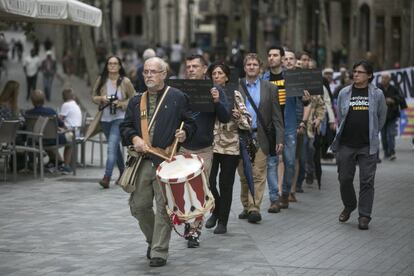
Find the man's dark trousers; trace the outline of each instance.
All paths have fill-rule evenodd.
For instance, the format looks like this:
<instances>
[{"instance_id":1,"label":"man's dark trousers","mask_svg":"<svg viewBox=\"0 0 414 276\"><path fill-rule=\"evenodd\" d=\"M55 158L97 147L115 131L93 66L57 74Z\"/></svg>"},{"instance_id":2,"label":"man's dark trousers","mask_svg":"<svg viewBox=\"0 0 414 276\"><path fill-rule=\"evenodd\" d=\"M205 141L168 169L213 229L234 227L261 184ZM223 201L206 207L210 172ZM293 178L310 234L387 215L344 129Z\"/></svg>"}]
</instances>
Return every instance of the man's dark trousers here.
<instances>
[{"instance_id":1,"label":"man's dark trousers","mask_svg":"<svg viewBox=\"0 0 414 276\"><path fill-rule=\"evenodd\" d=\"M371 217L372 208L374 197L374 182L377 163L377 154L369 155L369 145L361 148L352 148L344 145L340 145L336 156L338 168L338 179L340 183L340 191L342 200L345 207L348 211L353 211L357 206L357 201L353 181L357 163L359 166L360 192L359 191L358 209L360 217Z\"/></svg>"}]
</instances>

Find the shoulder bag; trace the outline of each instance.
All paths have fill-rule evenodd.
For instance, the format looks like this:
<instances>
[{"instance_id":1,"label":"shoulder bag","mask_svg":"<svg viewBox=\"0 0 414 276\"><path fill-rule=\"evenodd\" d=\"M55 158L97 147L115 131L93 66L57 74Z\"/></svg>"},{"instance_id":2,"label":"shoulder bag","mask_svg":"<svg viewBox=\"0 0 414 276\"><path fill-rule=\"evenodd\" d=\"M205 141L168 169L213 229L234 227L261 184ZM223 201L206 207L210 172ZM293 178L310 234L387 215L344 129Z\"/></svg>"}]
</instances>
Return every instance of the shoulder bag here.
<instances>
[{"instance_id":1,"label":"shoulder bag","mask_svg":"<svg viewBox=\"0 0 414 276\"><path fill-rule=\"evenodd\" d=\"M240 84L244 91L248 100L255 111L260 124L262 125L263 129L265 132L267 139L269 143L269 154L273 156L276 155L275 148L276 144L275 129L273 125L273 123L271 123L269 127L265 125L265 122L253 99L249 93L247 89L246 84L242 81L244 80L240 80Z\"/></svg>"}]
</instances>

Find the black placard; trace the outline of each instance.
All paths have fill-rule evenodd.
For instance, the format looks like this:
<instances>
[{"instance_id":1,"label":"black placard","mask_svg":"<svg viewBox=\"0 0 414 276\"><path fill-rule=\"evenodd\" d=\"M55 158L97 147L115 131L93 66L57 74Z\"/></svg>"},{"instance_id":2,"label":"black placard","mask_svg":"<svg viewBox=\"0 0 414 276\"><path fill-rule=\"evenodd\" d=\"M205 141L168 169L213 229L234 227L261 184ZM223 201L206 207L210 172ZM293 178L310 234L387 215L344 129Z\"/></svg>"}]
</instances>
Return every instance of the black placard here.
<instances>
[{"instance_id":1,"label":"black placard","mask_svg":"<svg viewBox=\"0 0 414 276\"><path fill-rule=\"evenodd\" d=\"M323 95L323 86L321 70L317 69L297 69L295 70L286 70L284 76L285 82L286 96L288 97L299 96L303 96L303 91L308 90L311 95Z\"/></svg>"},{"instance_id":2,"label":"black placard","mask_svg":"<svg viewBox=\"0 0 414 276\"><path fill-rule=\"evenodd\" d=\"M178 89L182 91L188 95L190 100L190 105L192 110L198 112L214 112L214 106L212 97L210 91L213 86L212 80L202 80L180 79L167 79L167 85Z\"/></svg>"}]
</instances>

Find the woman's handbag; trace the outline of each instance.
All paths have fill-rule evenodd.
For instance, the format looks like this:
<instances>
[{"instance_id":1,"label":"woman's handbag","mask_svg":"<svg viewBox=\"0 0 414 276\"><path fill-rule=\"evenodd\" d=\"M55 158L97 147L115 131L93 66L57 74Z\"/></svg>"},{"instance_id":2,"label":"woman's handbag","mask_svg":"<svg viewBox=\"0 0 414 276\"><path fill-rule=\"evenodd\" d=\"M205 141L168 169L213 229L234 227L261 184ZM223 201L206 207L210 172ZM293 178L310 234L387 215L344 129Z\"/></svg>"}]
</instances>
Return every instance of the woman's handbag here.
<instances>
[{"instance_id":1,"label":"woman's handbag","mask_svg":"<svg viewBox=\"0 0 414 276\"><path fill-rule=\"evenodd\" d=\"M88 140L89 138L94 136L100 132L101 132L101 127L100 123L102 115L102 110L101 110L99 111L98 111L94 118L89 125L84 137L84 141Z\"/></svg>"}]
</instances>

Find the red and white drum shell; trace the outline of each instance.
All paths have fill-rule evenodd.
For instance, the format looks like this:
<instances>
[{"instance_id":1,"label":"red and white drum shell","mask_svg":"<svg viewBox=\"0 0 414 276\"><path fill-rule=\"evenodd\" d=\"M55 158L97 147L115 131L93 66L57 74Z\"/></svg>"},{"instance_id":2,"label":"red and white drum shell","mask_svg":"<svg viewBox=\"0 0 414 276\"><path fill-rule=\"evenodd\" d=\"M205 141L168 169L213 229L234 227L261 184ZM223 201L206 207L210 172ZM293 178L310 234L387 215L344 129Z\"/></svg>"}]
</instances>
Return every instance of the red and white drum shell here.
<instances>
[{"instance_id":1,"label":"red and white drum shell","mask_svg":"<svg viewBox=\"0 0 414 276\"><path fill-rule=\"evenodd\" d=\"M181 222L193 222L195 219L203 216L214 207L214 198L208 186L204 171L204 163L202 158L194 154L176 155L171 161L165 161L158 166L156 174L157 178L160 183L167 201L167 211L171 217L174 213Z\"/></svg>"}]
</instances>

